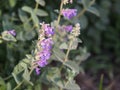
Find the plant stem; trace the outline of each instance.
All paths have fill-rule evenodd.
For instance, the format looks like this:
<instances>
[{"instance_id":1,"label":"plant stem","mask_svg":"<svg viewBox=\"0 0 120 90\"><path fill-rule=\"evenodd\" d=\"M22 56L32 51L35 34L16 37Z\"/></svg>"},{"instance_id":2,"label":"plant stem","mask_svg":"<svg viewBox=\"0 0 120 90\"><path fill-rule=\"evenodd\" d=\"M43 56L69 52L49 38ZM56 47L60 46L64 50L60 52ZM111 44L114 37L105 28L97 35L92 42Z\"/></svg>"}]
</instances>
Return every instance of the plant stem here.
<instances>
[{"instance_id":1,"label":"plant stem","mask_svg":"<svg viewBox=\"0 0 120 90\"><path fill-rule=\"evenodd\" d=\"M104 75L102 73L100 80L99 86L99 90L103 90L103 81Z\"/></svg>"},{"instance_id":2,"label":"plant stem","mask_svg":"<svg viewBox=\"0 0 120 90\"><path fill-rule=\"evenodd\" d=\"M24 81L23 79L13 90L17 90L22 84Z\"/></svg>"},{"instance_id":3,"label":"plant stem","mask_svg":"<svg viewBox=\"0 0 120 90\"><path fill-rule=\"evenodd\" d=\"M39 5L37 2L34 10L36 14L36 12L37 10Z\"/></svg>"},{"instance_id":4,"label":"plant stem","mask_svg":"<svg viewBox=\"0 0 120 90\"><path fill-rule=\"evenodd\" d=\"M61 13L63 6L64 3L63 2L64 0L61 1L61 2L59 15L58 16L57 23L57 27L58 27L61 17Z\"/></svg>"},{"instance_id":5,"label":"plant stem","mask_svg":"<svg viewBox=\"0 0 120 90\"><path fill-rule=\"evenodd\" d=\"M65 63L68 59L68 56L72 45L73 43L73 38L70 42L67 52L65 58Z\"/></svg>"},{"instance_id":6,"label":"plant stem","mask_svg":"<svg viewBox=\"0 0 120 90\"><path fill-rule=\"evenodd\" d=\"M12 75L7 76L9 77L4 78L5 81L13 77L12 76Z\"/></svg>"},{"instance_id":7,"label":"plant stem","mask_svg":"<svg viewBox=\"0 0 120 90\"><path fill-rule=\"evenodd\" d=\"M85 6L83 9L75 18L77 18L83 15L87 9ZM89 3L88 7L89 7L94 4L95 0L93 0Z\"/></svg>"},{"instance_id":8,"label":"plant stem","mask_svg":"<svg viewBox=\"0 0 120 90\"><path fill-rule=\"evenodd\" d=\"M86 8L82 8L84 9L74 18L79 18L80 17L85 13L87 9Z\"/></svg>"}]
</instances>

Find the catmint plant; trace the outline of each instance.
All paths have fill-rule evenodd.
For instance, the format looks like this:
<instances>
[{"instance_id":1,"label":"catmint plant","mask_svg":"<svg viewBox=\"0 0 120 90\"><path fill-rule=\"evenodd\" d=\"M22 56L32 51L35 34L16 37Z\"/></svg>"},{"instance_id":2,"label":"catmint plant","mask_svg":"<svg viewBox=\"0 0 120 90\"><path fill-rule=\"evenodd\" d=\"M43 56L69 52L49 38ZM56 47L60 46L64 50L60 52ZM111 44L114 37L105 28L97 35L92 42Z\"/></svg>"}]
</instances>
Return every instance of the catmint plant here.
<instances>
[{"instance_id":1,"label":"catmint plant","mask_svg":"<svg viewBox=\"0 0 120 90\"><path fill-rule=\"evenodd\" d=\"M53 43L52 37L54 34L54 28L52 27L48 24L41 23L41 29L39 30L39 34L37 43L35 51L36 51L35 54L35 58L34 63L38 65L35 67L37 75L38 74L40 74L40 68L45 67L47 64L47 59L48 61L51 55L51 51Z\"/></svg>"},{"instance_id":2,"label":"catmint plant","mask_svg":"<svg viewBox=\"0 0 120 90\"><path fill-rule=\"evenodd\" d=\"M80 34L80 30L81 28L80 23L66 23L67 20L68 22L74 19L78 14L78 13L77 9L73 8L66 8L64 7L68 4L72 4L75 2L72 0L61 0L60 8L58 16L55 21L51 21L51 23L40 22L40 23L39 25L35 23L40 21L37 20L37 16L35 16L35 14L40 15L36 12L38 11L39 12L41 11L37 8L39 4L44 6L45 2L43 1L39 2L39 0L36 0L36 4L35 9L32 9L28 7L21 8L25 11L28 10L30 10L31 16L28 22L31 21L31 17L34 17L33 22L32 24L36 24L32 27L36 29L37 35L37 40L34 41L33 46L34 47L30 54L27 54L25 58L18 63L15 67L12 73L12 77L13 77L17 85L15 86L13 90L16 90L22 86L22 84L26 82L32 86L39 82L41 86L43 83L47 85L48 85L48 81L50 85L48 86L54 86L58 88L59 88L59 90L67 89L68 90L78 90L80 89L76 83L75 84L74 78L79 72L79 64L74 61L76 60L70 60L70 58L69 54L71 50L76 49L77 46L79 42L80 42L78 37ZM15 38L17 34L16 34L15 30L7 30L9 31L4 31L1 35L1 36L4 40L8 41L12 40L13 41L17 41ZM62 19L65 19L64 22L61 23ZM32 81L34 81L37 83L32 83ZM72 88L73 86L74 88L74 89ZM37 79L35 78L38 77Z\"/></svg>"}]
</instances>

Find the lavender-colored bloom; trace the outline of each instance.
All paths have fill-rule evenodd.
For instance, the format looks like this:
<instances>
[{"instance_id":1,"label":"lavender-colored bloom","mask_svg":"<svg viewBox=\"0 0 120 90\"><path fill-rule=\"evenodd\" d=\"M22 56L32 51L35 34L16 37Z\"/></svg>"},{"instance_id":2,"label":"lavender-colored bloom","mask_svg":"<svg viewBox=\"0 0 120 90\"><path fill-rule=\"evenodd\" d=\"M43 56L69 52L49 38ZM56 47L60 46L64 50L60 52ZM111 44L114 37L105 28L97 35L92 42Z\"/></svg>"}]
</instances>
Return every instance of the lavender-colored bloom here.
<instances>
[{"instance_id":1,"label":"lavender-colored bloom","mask_svg":"<svg viewBox=\"0 0 120 90\"><path fill-rule=\"evenodd\" d=\"M16 36L16 34L15 30L9 30L8 33L14 36Z\"/></svg>"},{"instance_id":2,"label":"lavender-colored bloom","mask_svg":"<svg viewBox=\"0 0 120 90\"><path fill-rule=\"evenodd\" d=\"M46 60L40 60L36 63L40 66L38 67L44 67L48 64Z\"/></svg>"},{"instance_id":3,"label":"lavender-colored bloom","mask_svg":"<svg viewBox=\"0 0 120 90\"><path fill-rule=\"evenodd\" d=\"M41 34L40 37L37 43L38 47L39 50L37 52L35 56L36 61L36 65L37 63L38 67L36 67L36 72L38 75L39 71L38 66L40 68L44 67L49 63L47 62L51 55L51 51L53 43L53 41L51 37L53 34L54 36L54 31L52 27L51 28L49 24L40 23L41 27L41 32L42 36Z\"/></svg>"},{"instance_id":4,"label":"lavender-colored bloom","mask_svg":"<svg viewBox=\"0 0 120 90\"><path fill-rule=\"evenodd\" d=\"M62 28L68 32L71 32L73 28L73 26L71 25L67 25L69 26L65 26Z\"/></svg>"},{"instance_id":5,"label":"lavender-colored bloom","mask_svg":"<svg viewBox=\"0 0 120 90\"><path fill-rule=\"evenodd\" d=\"M48 37L52 36L53 34L54 36L54 31L53 27L52 27L48 24L44 24L43 22L42 26L45 32L45 35Z\"/></svg>"},{"instance_id":6,"label":"lavender-colored bloom","mask_svg":"<svg viewBox=\"0 0 120 90\"><path fill-rule=\"evenodd\" d=\"M43 49L50 50L52 48L53 42L51 38L47 38L49 39L45 39L41 41L41 46Z\"/></svg>"},{"instance_id":7,"label":"lavender-colored bloom","mask_svg":"<svg viewBox=\"0 0 120 90\"><path fill-rule=\"evenodd\" d=\"M40 73L40 68L38 67L36 67L35 70L38 76Z\"/></svg>"},{"instance_id":8,"label":"lavender-colored bloom","mask_svg":"<svg viewBox=\"0 0 120 90\"><path fill-rule=\"evenodd\" d=\"M70 19L77 15L77 9L63 9L61 13L62 13L62 14L65 18Z\"/></svg>"},{"instance_id":9,"label":"lavender-colored bloom","mask_svg":"<svg viewBox=\"0 0 120 90\"><path fill-rule=\"evenodd\" d=\"M48 60L49 59L51 55L51 51L46 50L42 50L44 51L38 52L37 57L38 60Z\"/></svg>"}]
</instances>

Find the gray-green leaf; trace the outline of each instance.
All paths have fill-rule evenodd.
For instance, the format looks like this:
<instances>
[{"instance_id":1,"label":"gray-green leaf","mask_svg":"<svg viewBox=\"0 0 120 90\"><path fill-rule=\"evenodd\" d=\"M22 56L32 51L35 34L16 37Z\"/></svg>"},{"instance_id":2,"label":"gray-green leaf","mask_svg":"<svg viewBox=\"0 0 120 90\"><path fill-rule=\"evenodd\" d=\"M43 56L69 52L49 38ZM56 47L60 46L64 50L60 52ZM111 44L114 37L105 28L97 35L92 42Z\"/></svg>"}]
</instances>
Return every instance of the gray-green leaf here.
<instances>
[{"instance_id":1,"label":"gray-green leaf","mask_svg":"<svg viewBox=\"0 0 120 90\"><path fill-rule=\"evenodd\" d=\"M27 12L30 13L34 12L32 11L34 10L30 7L28 6L24 6L23 5L22 10Z\"/></svg>"},{"instance_id":2,"label":"gray-green leaf","mask_svg":"<svg viewBox=\"0 0 120 90\"><path fill-rule=\"evenodd\" d=\"M18 10L19 14L19 17L22 22L26 22L28 19L28 18L25 12L21 10Z\"/></svg>"},{"instance_id":3,"label":"gray-green leaf","mask_svg":"<svg viewBox=\"0 0 120 90\"><path fill-rule=\"evenodd\" d=\"M66 89L71 90L80 90L80 87L76 84L74 80L70 80L72 81L69 81L65 87Z\"/></svg>"},{"instance_id":4,"label":"gray-green leaf","mask_svg":"<svg viewBox=\"0 0 120 90\"><path fill-rule=\"evenodd\" d=\"M48 16L48 13L45 11L41 9L36 9L38 10L34 10L34 13L39 16L41 17L42 16Z\"/></svg>"},{"instance_id":5,"label":"gray-green leaf","mask_svg":"<svg viewBox=\"0 0 120 90\"><path fill-rule=\"evenodd\" d=\"M6 86L4 81L0 76L0 90L6 90Z\"/></svg>"},{"instance_id":6,"label":"gray-green leaf","mask_svg":"<svg viewBox=\"0 0 120 90\"><path fill-rule=\"evenodd\" d=\"M90 7L86 10L88 11L96 15L96 16L100 16L100 14L98 10L94 7Z\"/></svg>"},{"instance_id":7,"label":"gray-green leaf","mask_svg":"<svg viewBox=\"0 0 120 90\"><path fill-rule=\"evenodd\" d=\"M68 49L68 46L65 42L61 44L59 48L62 49Z\"/></svg>"},{"instance_id":8,"label":"gray-green leaf","mask_svg":"<svg viewBox=\"0 0 120 90\"><path fill-rule=\"evenodd\" d=\"M45 6L45 1L43 0L34 0L42 6Z\"/></svg>"},{"instance_id":9,"label":"gray-green leaf","mask_svg":"<svg viewBox=\"0 0 120 90\"><path fill-rule=\"evenodd\" d=\"M79 65L78 64L74 62L69 60L70 61L68 61L62 64L64 64L65 65L74 71L74 72L79 73Z\"/></svg>"},{"instance_id":10,"label":"gray-green leaf","mask_svg":"<svg viewBox=\"0 0 120 90\"><path fill-rule=\"evenodd\" d=\"M6 31L5 30L2 34L2 39L8 41L12 41L16 42L17 41L14 36L13 36Z\"/></svg>"}]
</instances>

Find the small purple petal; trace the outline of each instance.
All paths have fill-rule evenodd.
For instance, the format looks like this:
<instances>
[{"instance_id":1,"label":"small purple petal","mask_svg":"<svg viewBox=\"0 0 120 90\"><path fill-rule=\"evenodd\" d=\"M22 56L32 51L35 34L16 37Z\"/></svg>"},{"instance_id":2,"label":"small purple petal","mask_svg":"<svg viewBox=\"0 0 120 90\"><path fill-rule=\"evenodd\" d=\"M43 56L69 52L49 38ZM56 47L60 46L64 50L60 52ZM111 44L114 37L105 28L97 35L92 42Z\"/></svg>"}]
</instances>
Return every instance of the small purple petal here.
<instances>
[{"instance_id":1,"label":"small purple petal","mask_svg":"<svg viewBox=\"0 0 120 90\"><path fill-rule=\"evenodd\" d=\"M73 28L73 26L71 25L67 25L69 26L65 26L62 28L68 32L71 32Z\"/></svg>"},{"instance_id":2,"label":"small purple petal","mask_svg":"<svg viewBox=\"0 0 120 90\"><path fill-rule=\"evenodd\" d=\"M48 64L46 60L40 60L37 62L40 67L44 67Z\"/></svg>"},{"instance_id":3,"label":"small purple petal","mask_svg":"<svg viewBox=\"0 0 120 90\"><path fill-rule=\"evenodd\" d=\"M40 73L40 68L36 67L35 70L37 75L41 74Z\"/></svg>"},{"instance_id":4,"label":"small purple petal","mask_svg":"<svg viewBox=\"0 0 120 90\"><path fill-rule=\"evenodd\" d=\"M48 24L46 24L42 23L41 26L42 24L42 29L46 30L45 31L46 38L47 37L49 37L54 35L54 31L53 27L52 27Z\"/></svg>"},{"instance_id":5,"label":"small purple petal","mask_svg":"<svg viewBox=\"0 0 120 90\"><path fill-rule=\"evenodd\" d=\"M16 34L15 30L10 30L7 32L14 36L16 36Z\"/></svg>"},{"instance_id":6,"label":"small purple petal","mask_svg":"<svg viewBox=\"0 0 120 90\"><path fill-rule=\"evenodd\" d=\"M62 14L65 18L70 19L77 15L77 9L63 9L61 13L62 13Z\"/></svg>"}]
</instances>

